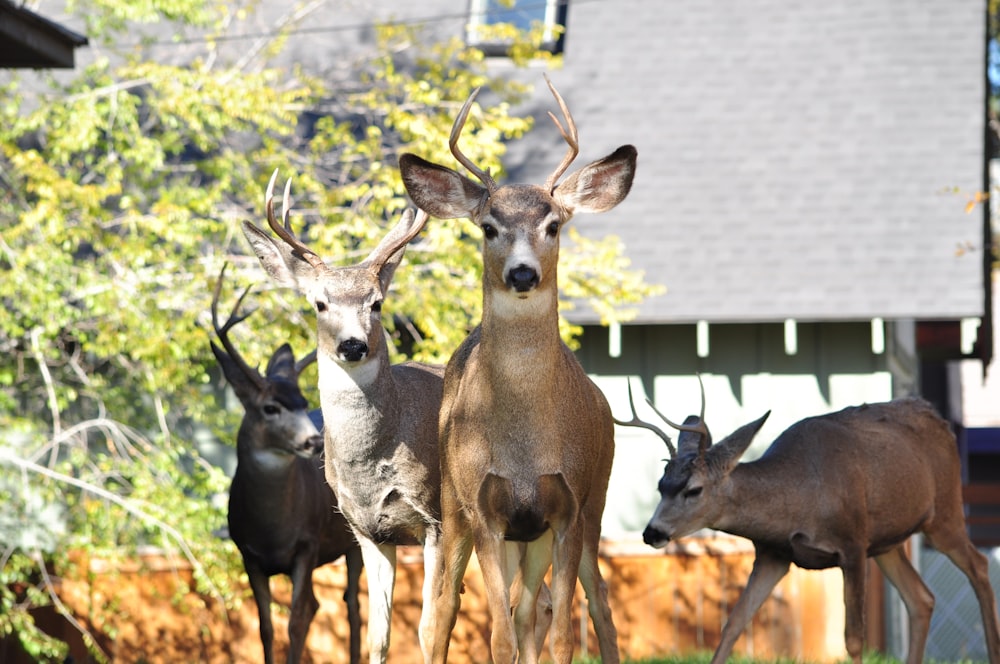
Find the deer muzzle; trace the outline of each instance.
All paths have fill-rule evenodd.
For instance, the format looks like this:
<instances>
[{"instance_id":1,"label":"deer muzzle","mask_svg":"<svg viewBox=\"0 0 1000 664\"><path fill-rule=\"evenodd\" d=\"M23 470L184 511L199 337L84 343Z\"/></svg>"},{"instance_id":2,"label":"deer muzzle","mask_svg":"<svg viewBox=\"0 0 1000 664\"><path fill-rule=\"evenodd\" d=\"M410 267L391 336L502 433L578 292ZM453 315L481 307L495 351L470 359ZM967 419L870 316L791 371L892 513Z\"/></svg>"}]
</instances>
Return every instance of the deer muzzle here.
<instances>
[{"instance_id":1,"label":"deer muzzle","mask_svg":"<svg viewBox=\"0 0 1000 664\"><path fill-rule=\"evenodd\" d=\"M343 340L337 347L337 352L341 359L348 362L358 362L365 358L369 351L368 344L364 341L354 338Z\"/></svg>"},{"instance_id":2,"label":"deer muzzle","mask_svg":"<svg viewBox=\"0 0 1000 664\"><path fill-rule=\"evenodd\" d=\"M531 290L537 286L539 282L539 275L536 269L530 266L524 264L520 264L507 271L506 283L508 287L520 293L527 292Z\"/></svg>"},{"instance_id":3,"label":"deer muzzle","mask_svg":"<svg viewBox=\"0 0 1000 664\"><path fill-rule=\"evenodd\" d=\"M652 525L647 525L643 532L643 539L644 543L655 548L662 548L669 542L670 536L662 530Z\"/></svg>"}]
</instances>

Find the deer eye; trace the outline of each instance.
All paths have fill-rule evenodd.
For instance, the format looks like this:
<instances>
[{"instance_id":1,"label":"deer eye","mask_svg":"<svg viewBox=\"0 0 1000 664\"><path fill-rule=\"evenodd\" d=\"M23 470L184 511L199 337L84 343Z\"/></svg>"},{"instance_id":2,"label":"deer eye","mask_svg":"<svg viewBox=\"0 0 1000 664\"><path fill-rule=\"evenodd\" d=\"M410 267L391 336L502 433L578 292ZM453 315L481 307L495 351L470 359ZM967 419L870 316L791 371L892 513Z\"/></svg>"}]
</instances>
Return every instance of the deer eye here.
<instances>
[{"instance_id":1,"label":"deer eye","mask_svg":"<svg viewBox=\"0 0 1000 664\"><path fill-rule=\"evenodd\" d=\"M498 231L493 225L489 224L483 224L482 227L486 239L495 239L498 235Z\"/></svg>"},{"instance_id":2,"label":"deer eye","mask_svg":"<svg viewBox=\"0 0 1000 664\"><path fill-rule=\"evenodd\" d=\"M683 498L694 498L700 496L704 487L699 486L687 488L683 493Z\"/></svg>"},{"instance_id":3,"label":"deer eye","mask_svg":"<svg viewBox=\"0 0 1000 664\"><path fill-rule=\"evenodd\" d=\"M278 415L281 411L281 407L273 403L267 403L262 406L263 413L268 416L273 416Z\"/></svg>"},{"instance_id":4,"label":"deer eye","mask_svg":"<svg viewBox=\"0 0 1000 664\"><path fill-rule=\"evenodd\" d=\"M321 300L318 300L315 302L315 306L318 312L322 312L326 311L327 307L327 304Z\"/></svg>"},{"instance_id":5,"label":"deer eye","mask_svg":"<svg viewBox=\"0 0 1000 664\"><path fill-rule=\"evenodd\" d=\"M371 306L371 310L373 313L377 313L381 312L382 308L383 300L378 300L373 302Z\"/></svg>"},{"instance_id":6,"label":"deer eye","mask_svg":"<svg viewBox=\"0 0 1000 664\"><path fill-rule=\"evenodd\" d=\"M560 226L558 222L551 222L546 229L546 234L550 237L555 237L559 234Z\"/></svg>"}]
</instances>

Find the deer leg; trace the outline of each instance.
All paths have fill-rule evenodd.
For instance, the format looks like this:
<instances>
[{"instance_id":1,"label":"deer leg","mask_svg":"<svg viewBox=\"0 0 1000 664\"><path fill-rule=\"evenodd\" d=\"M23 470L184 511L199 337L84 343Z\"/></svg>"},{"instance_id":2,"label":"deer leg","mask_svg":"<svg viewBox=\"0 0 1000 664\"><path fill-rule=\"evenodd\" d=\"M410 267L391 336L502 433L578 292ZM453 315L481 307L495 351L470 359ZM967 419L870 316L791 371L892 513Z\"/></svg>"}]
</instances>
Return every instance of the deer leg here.
<instances>
[{"instance_id":1,"label":"deer leg","mask_svg":"<svg viewBox=\"0 0 1000 664\"><path fill-rule=\"evenodd\" d=\"M492 623L491 646L492 661L496 664L514 664L517 658L517 637L511 615L510 591L505 572L506 550L502 532L493 532L482 524L477 524L475 535L475 550L480 565Z\"/></svg>"},{"instance_id":2,"label":"deer leg","mask_svg":"<svg viewBox=\"0 0 1000 664\"><path fill-rule=\"evenodd\" d=\"M527 548L523 543L507 544L509 556L517 566L518 576L511 592L519 655L518 664L535 664L541 651L552 615L543 615L539 622L539 609L546 610L544 604L552 604L546 588L545 597L541 594L545 574L551 565L552 531L548 530L537 540L538 546L534 547L536 552L548 554L531 557L527 556Z\"/></svg>"},{"instance_id":3,"label":"deer leg","mask_svg":"<svg viewBox=\"0 0 1000 664\"><path fill-rule=\"evenodd\" d=\"M429 664L433 653L433 640L435 632L434 618L435 619L434 601L440 592L441 578L441 568L439 558L440 541L441 533L437 528L428 528L425 533L425 537L423 545L424 563L424 576L422 590L422 605L418 635L421 650L425 664Z\"/></svg>"},{"instance_id":4,"label":"deer leg","mask_svg":"<svg viewBox=\"0 0 1000 664\"><path fill-rule=\"evenodd\" d=\"M434 613L434 631L432 663L446 664L451 632L455 624L460 604L460 595L464 574L470 558L473 546L468 525L462 517L460 508L453 506L446 510L449 486L446 482L442 487L442 512L443 516L438 561L439 590L437 600L432 607Z\"/></svg>"},{"instance_id":5,"label":"deer leg","mask_svg":"<svg viewBox=\"0 0 1000 664\"><path fill-rule=\"evenodd\" d=\"M602 664L618 664L620 657L617 642L617 631L613 622L607 595L607 586L601 575L598 562L599 528L587 527L580 565L579 577L588 601L588 610L596 632Z\"/></svg>"},{"instance_id":6,"label":"deer leg","mask_svg":"<svg viewBox=\"0 0 1000 664\"><path fill-rule=\"evenodd\" d=\"M954 540L961 540L950 546L942 547L932 538L931 543L949 558L969 579L979 604L983 624L988 656L990 664L1000 664L1000 620L998 616L996 597L990 585L988 558L978 551L965 534L964 527L959 536L954 536Z\"/></svg>"},{"instance_id":7,"label":"deer leg","mask_svg":"<svg viewBox=\"0 0 1000 664\"><path fill-rule=\"evenodd\" d=\"M862 550L852 552L844 552L841 566L844 580L845 624L845 643L848 654L855 664L861 664L864 641L865 621L865 607L864 603L867 581L867 557Z\"/></svg>"},{"instance_id":8,"label":"deer leg","mask_svg":"<svg viewBox=\"0 0 1000 664\"><path fill-rule=\"evenodd\" d=\"M273 647L273 626L271 618L271 594L269 584L269 577L262 571L260 567L244 557L244 564L257 608L259 617L260 635L263 649L265 664L274 664Z\"/></svg>"},{"instance_id":9,"label":"deer leg","mask_svg":"<svg viewBox=\"0 0 1000 664\"><path fill-rule=\"evenodd\" d=\"M572 611L577 579L579 574L582 551L582 530L579 520L563 532L556 532L553 549L552 580L551 590L553 618L551 634L551 647L553 659L557 664L570 664L574 647L572 623ZM531 544L527 553L531 556Z\"/></svg>"},{"instance_id":10,"label":"deer leg","mask_svg":"<svg viewBox=\"0 0 1000 664\"><path fill-rule=\"evenodd\" d=\"M347 608L349 628L349 648L351 664L359 664L361 656L360 640L361 626L359 599L360 577L363 566L361 551L359 547L352 547L345 555L347 571L347 585L343 598Z\"/></svg>"},{"instance_id":11,"label":"deer leg","mask_svg":"<svg viewBox=\"0 0 1000 664\"><path fill-rule=\"evenodd\" d=\"M385 664L388 653L391 623L392 595L395 581L396 549L394 545L377 544L363 536L359 541L368 581L368 596L369 600L368 633L369 659L372 664Z\"/></svg>"},{"instance_id":12,"label":"deer leg","mask_svg":"<svg viewBox=\"0 0 1000 664\"><path fill-rule=\"evenodd\" d=\"M787 574L790 564L788 559L778 557L758 548L752 570L744 590L735 604L723 628L719 645L712 658L711 664L723 664L728 658L736 642L746 626L780 580Z\"/></svg>"},{"instance_id":13,"label":"deer leg","mask_svg":"<svg viewBox=\"0 0 1000 664\"><path fill-rule=\"evenodd\" d=\"M291 609L288 626L289 641L288 664L299 664L310 625L319 605L314 595L312 583L312 572L314 568L315 554L307 557L301 556L297 559L293 568L291 577L293 590L292 595Z\"/></svg>"},{"instance_id":14,"label":"deer leg","mask_svg":"<svg viewBox=\"0 0 1000 664\"><path fill-rule=\"evenodd\" d=\"M886 577L897 589L907 609L909 620L909 637L907 660L908 664L918 664L923 661L923 655L930 626L931 616L935 602L933 596L907 558L901 546L886 553L875 557L875 561Z\"/></svg>"}]
</instances>

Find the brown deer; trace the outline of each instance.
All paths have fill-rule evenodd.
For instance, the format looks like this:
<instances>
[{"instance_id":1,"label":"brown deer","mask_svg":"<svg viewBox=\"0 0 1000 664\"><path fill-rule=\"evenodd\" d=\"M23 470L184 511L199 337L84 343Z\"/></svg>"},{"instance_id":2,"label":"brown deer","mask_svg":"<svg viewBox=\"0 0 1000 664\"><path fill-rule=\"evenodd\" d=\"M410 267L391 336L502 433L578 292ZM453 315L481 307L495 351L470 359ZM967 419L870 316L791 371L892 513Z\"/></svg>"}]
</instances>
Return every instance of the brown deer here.
<instances>
[{"instance_id":1,"label":"brown deer","mask_svg":"<svg viewBox=\"0 0 1000 664\"><path fill-rule=\"evenodd\" d=\"M740 428L714 445L704 421L704 391L701 416L689 416L681 426L656 413L679 432L676 450L663 430L638 418L629 388L632 420L618 424L649 428L666 442L670 456L659 485L661 499L642 536L646 543L656 548L703 528L712 528L753 540L757 557L746 586L727 621L712 663L725 662L741 632L792 564L808 569L839 567L843 571L847 652L856 664L862 661L867 557L873 557L888 580L897 588L909 615L908 663L921 663L935 599L906 556L902 544L919 531L969 578L979 602L990 663L1000 663L1000 628L995 597L990 586L987 560L972 544L965 529L957 442L947 423L921 398L908 398L847 408L838 412L804 419L785 430L758 460L739 464L739 460L770 413Z\"/></svg>"},{"instance_id":2,"label":"brown deer","mask_svg":"<svg viewBox=\"0 0 1000 664\"><path fill-rule=\"evenodd\" d=\"M388 653L397 545L423 543L425 567L422 613L419 632L422 649L429 658L434 578L440 535L440 474L437 441L437 419L441 400L443 367L413 362L390 365L386 336L380 314L395 271L402 259L407 243L420 232L428 216L407 211L364 261L349 267L331 267L292 234L289 224L289 182L285 188L281 223L275 218L273 196L276 171L266 190L267 222L279 241L247 221L243 226L245 235L266 272L278 285L295 288L309 300L317 313L319 387L324 423L326 479L337 495L341 509L360 543L368 580L369 603L368 636L370 662L385 662Z\"/></svg>"},{"instance_id":3,"label":"brown deer","mask_svg":"<svg viewBox=\"0 0 1000 664\"><path fill-rule=\"evenodd\" d=\"M494 662L536 662L537 648L532 632L536 623L536 602L545 572L552 566L552 653L556 662L569 663L572 653L571 604L578 574L587 595L604 663L619 662L615 630L597 560L601 521L614 451L614 431L609 405L559 336L557 269L560 230L575 212L600 212L611 209L627 196L635 172L636 150L630 145L573 173L562 184L556 184L578 153L578 133L563 99L549 82L567 124L567 129L550 113L569 146L565 158L543 186L519 184L501 186L460 152L456 144L478 90L468 98L453 126L449 145L455 156L482 184L411 154L401 155L400 165L405 187L417 206L440 218L468 217L483 230L483 311L481 324L466 338L447 365L440 423L443 586L437 604L433 662L446 662L449 639L458 612L461 583L473 546L480 561L493 624L491 651ZM519 567L523 586L512 620L510 549L504 542L527 542Z\"/></svg>"},{"instance_id":4,"label":"brown deer","mask_svg":"<svg viewBox=\"0 0 1000 664\"><path fill-rule=\"evenodd\" d=\"M281 573L291 577L293 591L288 630L290 642L287 662L299 663L309 628L318 606L312 587L313 569L344 556L347 564L347 587L344 598L348 610L350 662L360 662L360 618L358 594L362 562L359 548L351 530L337 508L336 499L323 477L321 438L306 401L298 385L299 373L316 358L314 353L296 362L289 344L282 344L271 356L264 375L247 364L229 338L229 331L253 312L239 315L239 310L250 288L243 290L225 324L219 325L217 308L226 267L222 267L211 304L213 326L223 348L211 342L211 347L225 376L245 410L237 436L237 465L230 489L228 511L229 534L240 551L258 610L265 663L274 663L269 578Z\"/></svg>"}]
</instances>

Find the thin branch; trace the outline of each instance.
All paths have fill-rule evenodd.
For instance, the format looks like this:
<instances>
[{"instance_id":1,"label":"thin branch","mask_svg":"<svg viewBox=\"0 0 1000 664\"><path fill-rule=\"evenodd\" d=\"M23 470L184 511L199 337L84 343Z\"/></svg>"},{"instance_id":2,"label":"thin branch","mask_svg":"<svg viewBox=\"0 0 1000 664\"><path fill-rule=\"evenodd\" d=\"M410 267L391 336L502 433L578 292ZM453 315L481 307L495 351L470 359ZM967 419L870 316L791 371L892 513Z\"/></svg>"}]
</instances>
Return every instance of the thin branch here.
<instances>
[{"instance_id":1,"label":"thin branch","mask_svg":"<svg viewBox=\"0 0 1000 664\"><path fill-rule=\"evenodd\" d=\"M77 620L63 603L55 590L54 584L49 574L40 551L33 551L31 556L37 565L42 577L46 591L57 610L80 634L86 644L99 652L104 661L110 661L109 655L101 648L93 634Z\"/></svg>"},{"instance_id":2,"label":"thin branch","mask_svg":"<svg viewBox=\"0 0 1000 664\"><path fill-rule=\"evenodd\" d=\"M42 331L40 327L35 327L30 334L30 342L32 354L36 361L41 375L46 388L47 398L52 419L53 432L55 437L59 437L62 431L59 407L53 381L45 359L41 351L39 338ZM53 467L57 460L57 449L53 447L49 462L49 468Z\"/></svg>"},{"instance_id":3,"label":"thin branch","mask_svg":"<svg viewBox=\"0 0 1000 664\"><path fill-rule=\"evenodd\" d=\"M173 527L118 495L101 487L85 481L59 472L16 456L8 449L0 448L0 464L9 464L22 470L36 473L44 477L73 486L87 492L110 501L144 522L157 528L172 539L195 570L196 574L200 574L208 585L213 595L218 599L222 599L222 593L214 584L204 568L191 550L184 536Z\"/></svg>"}]
</instances>

